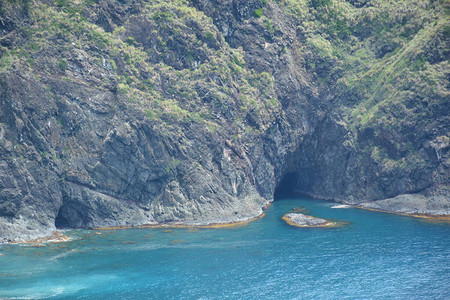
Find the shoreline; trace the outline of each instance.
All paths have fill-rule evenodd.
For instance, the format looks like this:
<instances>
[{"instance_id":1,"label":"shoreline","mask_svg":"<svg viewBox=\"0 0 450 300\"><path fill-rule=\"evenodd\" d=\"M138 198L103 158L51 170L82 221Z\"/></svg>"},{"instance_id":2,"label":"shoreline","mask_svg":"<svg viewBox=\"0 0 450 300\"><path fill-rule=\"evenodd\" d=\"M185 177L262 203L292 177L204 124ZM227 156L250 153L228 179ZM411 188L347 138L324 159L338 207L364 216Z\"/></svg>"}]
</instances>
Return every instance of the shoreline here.
<instances>
[{"instance_id":1,"label":"shoreline","mask_svg":"<svg viewBox=\"0 0 450 300\"><path fill-rule=\"evenodd\" d=\"M411 217L416 218L431 220L440 221L445 221L450 222L450 215L443 214L435 215L431 214L411 213L400 212L390 211L373 208L360 206L358 205L353 205L351 206L359 209L377 212L393 214L398 215Z\"/></svg>"},{"instance_id":2,"label":"shoreline","mask_svg":"<svg viewBox=\"0 0 450 300\"><path fill-rule=\"evenodd\" d=\"M161 228L203 228L207 229L235 227L245 225L249 223L265 217L265 212L263 212L259 215L245 220L224 223L192 224L175 223L157 224L131 225L103 227L80 228L87 230L101 230L99 231L112 230L130 229ZM324 200L327 201L331 201L346 206L364 210L410 217L432 221L439 221L447 223L450 223L450 215L444 214L409 213L384 210L375 208L365 207L358 205L344 204L331 200ZM3 244L28 244L38 247L45 243L61 243L70 241L70 237L62 234L62 230L58 229L52 233L52 235L34 239L27 241L14 241L2 243ZM301 228L331 228L344 226L346 224L339 222L327 221L326 223L312 226L304 225L298 225L287 217L283 216L282 219L284 221L289 225ZM267 201L262 210L267 210L273 203L273 201ZM70 230L76 228L65 228Z\"/></svg>"},{"instance_id":3,"label":"shoreline","mask_svg":"<svg viewBox=\"0 0 450 300\"><path fill-rule=\"evenodd\" d=\"M264 210L266 210L270 208L274 201L274 200L270 201L267 201L265 204L262 208Z\"/></svg>"},{"instance_id":4,"label":"shoreline","mask_svg":"<svg viewBox=\"0 0 450 300\"><path fill-rule=\"evenodd\" d=\"M296 190L295 193L298 196L305 196L311 198L315 200L322 200L335 203L338 205L347 205L351 207L366 210L379 212L411 217L416 218L431 220L439 221L450 222L450 214L436 214L416 213L398 212L360 206L363 203L356 204L352 204L345 201L346 200L330 197L326 197L318 195L313 193ZM375 201L383 200L387 199L380 199ZM369 201L365 203L370 203Z\"/></svg>"},{"instance_id":5,"label":"shoreline","mask_svg":"<svg viewBox=\"0 0 450 300\"><path fill-rule=\"evenodd\" d=\"M208 228L212 229L217 228L224 228L242 226L262 218L266 215L264 211L262 213L254 217L245 220L223 223L212 223L195 225L191 224L157 224L131 225L104 227L78 228L70 228L58 229L53 232L52 235L26 241L14 241L2 243L3 244L29 244L37 246L41 246L45 243L59 243L71 241L69 237L60 233L63 230L79 229L90 230L97 230L101 231L112 230L133 229L157 228L168 228L166 229L175 228Z\"/></svg>"},{"instance_id":6,"label":"shoreline","mask_svg":"<svg viewBox=\"0 0 450 300\"><path fill-rule=\"evenodd\" d=\"M246 220L224 223L211 223L202 225L182 224L148 224L133 226L122 226L102 227L98 227L88 228L88 230L109 230L132 229L155 228L222 228L231 227L248 224L249 223L257 220L262 218L266 215L264 212L259 215Z\"/></svg>"}]
</instances>

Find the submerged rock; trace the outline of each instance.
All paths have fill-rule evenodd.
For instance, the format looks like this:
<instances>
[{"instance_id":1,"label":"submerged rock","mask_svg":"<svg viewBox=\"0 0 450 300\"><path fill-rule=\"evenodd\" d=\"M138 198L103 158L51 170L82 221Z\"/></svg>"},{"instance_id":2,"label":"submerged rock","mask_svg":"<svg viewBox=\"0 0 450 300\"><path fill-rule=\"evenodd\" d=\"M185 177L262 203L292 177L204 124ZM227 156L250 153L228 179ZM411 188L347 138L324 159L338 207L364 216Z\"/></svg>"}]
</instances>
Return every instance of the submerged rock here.
<instances>
[{"instance_id":1,"label":"submerged rock","mask_svg":"<svg viewBox=\"0 0 450 300\"><path fill-rule=\"evenodd\" d=\"M301 207L296 207L292 209L292 213L296 213L309 214L310 212L307 208Z\"/></svg>"}]
</instances>

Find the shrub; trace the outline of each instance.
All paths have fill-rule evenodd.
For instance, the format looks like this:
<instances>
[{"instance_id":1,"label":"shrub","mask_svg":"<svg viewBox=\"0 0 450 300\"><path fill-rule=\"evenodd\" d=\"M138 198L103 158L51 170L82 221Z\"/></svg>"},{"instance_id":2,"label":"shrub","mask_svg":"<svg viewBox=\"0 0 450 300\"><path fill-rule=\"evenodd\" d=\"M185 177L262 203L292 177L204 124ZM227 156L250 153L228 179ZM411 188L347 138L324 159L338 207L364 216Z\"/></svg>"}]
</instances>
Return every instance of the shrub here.
<instances>
[{"instance_id":1,"label":"shrub","mask_svg":"<svg viewBox=\"0 0 450 300\"><path fill-rule=\"evenodd\" d=\"M260 18L263 14L263 10L261 9L255 9L253 13L254 16L258 18Z\"/></svg>"},{"instance_id":2,"label":"shrub","mask_svg":"<svg viewBox=\"0 0 450 300\"><path fill-rule=\"evenodd\" d=\"M317 9L317 8L327 6L332 4L332 1L330 0L311 0L311 6Z\"/></svg>"},{"instance_id":3,"label":"shrub","mask_svg":"<svg viewBox=\"0 0 450 300\"><path fill-rule=\"evenodd\" d=\"M130 36L126 38L125 42L131 46L135 45L137 43L135 38Z\"/></svg>"},{"instance_id":4,"label":"shrub","mask_svg":"<svg viewBox=\"0 0 450 300\"><path fill-rule=\"evenodd\" d=\"M211 42L209 41L214 41L215 38L213 33L212 33L208 31L209 32L205 32L204 35L203 34L205 40Z\"/></svg>"},{"instance_id":5,"label":"shrub","mask_svg":"<svg viewBox=\"0 0 450 300\"><path fill-rule=\"evenodd\" d=\"M150 120L155 120L157 119L157 115L153 111L149 109L146 109L144 110L147 116Z\"/></svg>"},{"instance_id":6,"label":"shrub","mask_svg":"<svg viewBox=\"0 0 450 300\"><path fill-rule=\"evenodd\" d=\"M67 67L67 63L68 64L66 60L65 59L61 59L58 63L58 67L61 71L65 71Z\"/></svg>"},{"instance_id":7,"label":"shrub","mask_svg":"<svg viewBox=\"0 0 450 300\"><path fill-rule=\"evenodd\" d=\"M168 12L155 12L152 17L156 22L169 21L171 21L173 19L174 15L172 13Z\"/></svg>"}]
</instances>

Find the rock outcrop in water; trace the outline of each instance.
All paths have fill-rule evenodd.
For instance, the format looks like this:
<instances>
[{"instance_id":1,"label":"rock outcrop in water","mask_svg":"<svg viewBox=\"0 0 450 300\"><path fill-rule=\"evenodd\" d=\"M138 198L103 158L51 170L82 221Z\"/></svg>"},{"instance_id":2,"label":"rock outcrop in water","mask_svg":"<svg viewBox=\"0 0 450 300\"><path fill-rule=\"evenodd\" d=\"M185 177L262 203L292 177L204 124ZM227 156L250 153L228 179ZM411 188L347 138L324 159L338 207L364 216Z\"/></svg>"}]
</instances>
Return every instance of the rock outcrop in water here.
<instances>
[{"instance_id":1,"label":"rock outcrop in water","mask_svg":"<svg viewBox=\"0 0 450 300\"><path fill-rule=\"evenodd\" d=\"M201 224L243 221L259 215L281 181L290 176L293 189L313 196L353 204L395 197L395 201L383 202L385 208L410 205L400 194L412 194L433 186L443 191L438 201L426 193L420 194L430 203L428 211L448 208L449 158L448 62L449 26L445 14L448 4L442 1L403 1L394 5L380 1L249 1L231 0L111 1L20 1L0 3L0 242L31 239L51 234L56 227L90 228L165 223Z\"/></svg>"},{"instance_id":2,"label":"rock outcrop in water","mask_svg":"<svg viewBox=\"0 0 450 300\"><path fill-rule=\"evenodd\" d=\"M290 225L298 227L332 227L336 224L325 219L315 217L302 214L298 213L289 213L285 215L284 215L282 219L288 223Z\"/></svg>"}]
</instances>

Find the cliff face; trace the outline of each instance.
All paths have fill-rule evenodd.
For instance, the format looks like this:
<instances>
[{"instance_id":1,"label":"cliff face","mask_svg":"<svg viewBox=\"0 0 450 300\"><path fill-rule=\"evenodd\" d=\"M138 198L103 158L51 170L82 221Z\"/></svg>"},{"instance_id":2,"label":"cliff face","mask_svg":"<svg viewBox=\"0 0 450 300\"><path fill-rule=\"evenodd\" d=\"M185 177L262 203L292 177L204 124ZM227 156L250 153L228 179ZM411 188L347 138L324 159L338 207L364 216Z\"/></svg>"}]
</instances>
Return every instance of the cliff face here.
<instances>
[{"instance_id":1,"label":"cliff face","mask_svg":"<svg viewBox=\"0 0 450 300\"><path fill-rule=\"evenodd\" d=\"M268 2L262 1L246 2L234 1L194 1L196 7L212 17L215 25L220 29L231 47L243 47L246 61L252 69L273 73L276 93L285 113L286 120L291 126L290 136L294 137L290 153L275 165L280 167L280 174L294 173L295 190L318 197L353 203L392 197L404 193L414 193L437 184L448 184L448 153L449 145L448 66L449 50L448 23L443 17L448 6L443 2L414 1L391 4L380 1L285 1Z\"/></svg>"},{"instance_id":2,"label":"cliff face","mask_svg":"<svg viewBox=\"0 0 450 300\"><path fill-rule=\"evenodd\" d=\"M212 0L174 1L24 1L0 4L0 241L25 240L50 234L56 226L81 228L160 223L206 224L240 221L259 215L266 202L272 200L275 189L286 174L294 174L294 189L319 197L353 203L358 203L412 193L437 185L448 186L448 70L448 26L444 19L445 2L417 1L411 10L405 1L393 14L392 6L376 1L216 1ZM437 211L442 213L448 189L443 189Z\"/></svg>"}]
</instances>

